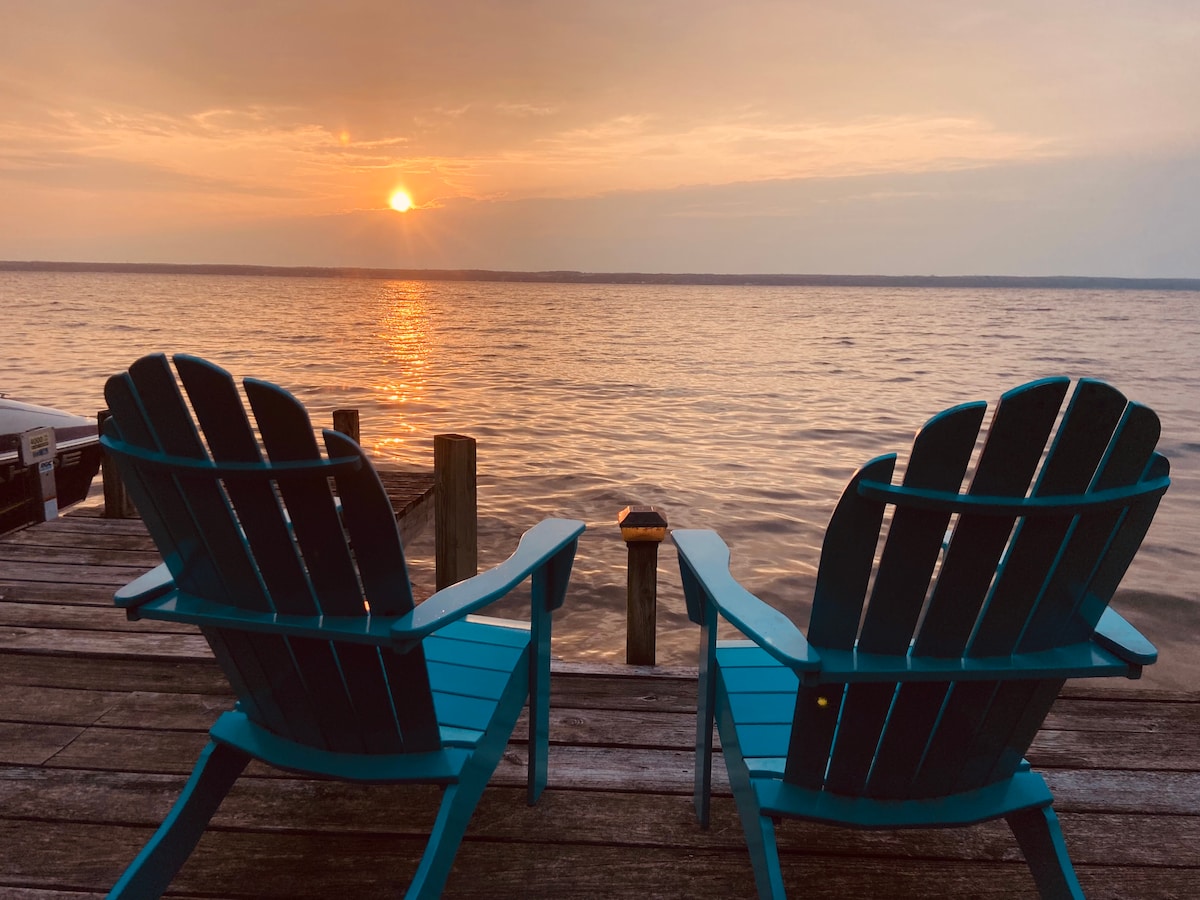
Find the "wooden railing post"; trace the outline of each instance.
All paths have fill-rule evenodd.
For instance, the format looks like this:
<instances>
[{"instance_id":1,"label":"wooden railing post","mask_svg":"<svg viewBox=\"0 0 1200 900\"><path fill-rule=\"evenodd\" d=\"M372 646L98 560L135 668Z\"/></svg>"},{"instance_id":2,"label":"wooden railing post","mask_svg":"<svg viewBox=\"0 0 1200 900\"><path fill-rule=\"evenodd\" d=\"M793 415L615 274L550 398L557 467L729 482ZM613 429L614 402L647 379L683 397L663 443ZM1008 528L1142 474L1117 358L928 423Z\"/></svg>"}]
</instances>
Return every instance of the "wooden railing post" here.
<instances>
[{"instance_id":1,"label":"wooden railing post","mask_svg":"<svg viewBox=\"0 0 1200 900\"><path fill-rule=\"evenodd\" d=\"M333 430L346 435L357 443L361 443L360 436L360 415L358 409L337 409L332 412Z\"/></svg>"},{"instance_id":2,"label":"wooden railing post","mask_svg":"<svg viewBox=\"0 0 1200 900\"><path fill-rule=\"evenodd\" d=\"M115 463L105 451L101 458L101 468L104 502L104 518L138 518L138 513L121 478ZM97 413L98 434L103 434L104 424L111 414L109 410L102 410Z\"/></svg>"},{"instance_id":3,"label":"wooden railing post","mask_svg":"<svg viewBox=\"0 0 1200 900\"><path fill-rule=\"evenodd\" d=\"M668 523L662 512L652 506L628 506L617 515L622 537L627 545L627 627L626 660L627 664L655 665L657 565L658 546L664 540Z\"/></svg>"},{"instance_id":4,"label":"wooden railing post","mask_svg":"<svg viewBox=\"0 0 1200 900\"><path fill-rule=\"evenodd\" d=\"M478 568L476 441L472 438L455 434L434 435L435 523L435 583L438 590L475 575Z\"/></svg>"}]
</instances>

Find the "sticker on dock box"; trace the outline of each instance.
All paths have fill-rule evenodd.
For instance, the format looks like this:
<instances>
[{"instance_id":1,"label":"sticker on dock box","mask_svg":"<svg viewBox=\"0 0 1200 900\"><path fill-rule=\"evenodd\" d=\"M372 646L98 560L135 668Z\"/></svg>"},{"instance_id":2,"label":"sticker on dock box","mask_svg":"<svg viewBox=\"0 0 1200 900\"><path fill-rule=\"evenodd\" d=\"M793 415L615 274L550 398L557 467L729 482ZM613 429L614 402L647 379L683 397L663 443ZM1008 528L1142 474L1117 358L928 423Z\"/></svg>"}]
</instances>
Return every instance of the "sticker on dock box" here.
<instances>
[{"instance_id":1,"label":"sticker on dock box","mask_svg":"<svg viewBox=\"0 0 1200 900\"><path fill-rule=\"evenodd\" d=\"M53 460L56 448L53 428L45 427L40 427L22 432L20 436L20 454L21 462L28 467L46 460Z\"/></svg>"}]
</instances>

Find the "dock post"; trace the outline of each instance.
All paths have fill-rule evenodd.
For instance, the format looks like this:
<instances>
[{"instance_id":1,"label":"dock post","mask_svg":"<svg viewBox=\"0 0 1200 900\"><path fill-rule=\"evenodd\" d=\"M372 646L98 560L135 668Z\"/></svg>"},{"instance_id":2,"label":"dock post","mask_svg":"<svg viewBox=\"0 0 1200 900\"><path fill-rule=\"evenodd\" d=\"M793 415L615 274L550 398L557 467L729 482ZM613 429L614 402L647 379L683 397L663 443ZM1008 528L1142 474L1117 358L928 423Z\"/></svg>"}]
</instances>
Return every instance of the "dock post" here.
<instances>
[{"instance_id":1,"label":"dock post","mask_svg":"<svg viewBox=\"0 0 1200 900\"><path fill-rule=\"evenodd\" d=\"M101 459L101 472L104 502L104 518L138 518L138 513L121 478L116 465L107 452L103 452ZM111 414L108 409L97 412L98 433L103 435L104 425Z\"/></svg>"},{"instance_id":2,"label":"dock post","mask_svg":"<svg viewBox=\"0 0 1200 900\"><path fill-rule=\"evenodd\" d=\"M360 415L358 409L335 409L332 414L333 430L346 435L357 443L361 443L360 436Z\"/></svg>"},{"instance_id":3,"label":"dock post","mask_svg":"<svg viewBox=\"0 0 1200 900\"><path fill-rule=\"evenodd\" d=\"M438 590L475 575L478 569L476 441L472 438L456 434L434 435L435 520L435 583Z\"/></svg>"},{"instance_id":4,"label":"dock post","mask_svg":"<svg viewBox=\"0 0 1200 900\"><path fill-rule=\"evenodd\" d=\"M661 511L651 506L628 506L619 513L618 520L623 540L627 543L627 629L626 664L655 665L656 619L656 591L658 546L664 540L668 523Z\"/></svg>"}]
</instances>

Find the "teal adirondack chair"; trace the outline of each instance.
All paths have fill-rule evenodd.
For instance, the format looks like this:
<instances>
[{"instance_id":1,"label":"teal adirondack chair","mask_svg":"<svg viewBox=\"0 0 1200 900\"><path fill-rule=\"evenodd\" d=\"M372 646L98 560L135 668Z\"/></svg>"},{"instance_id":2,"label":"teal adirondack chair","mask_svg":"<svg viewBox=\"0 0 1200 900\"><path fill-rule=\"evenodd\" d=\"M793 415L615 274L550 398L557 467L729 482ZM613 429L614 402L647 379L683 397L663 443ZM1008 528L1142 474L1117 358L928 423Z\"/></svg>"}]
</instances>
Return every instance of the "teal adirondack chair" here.
<instances>
[{"instance_id":1,"label":"teal adirondack chair","mask_svg":"<svg viewBox=\"0 0 1200 900\"><path fill-rule=\"evenodd\" d=\"M190 854L222 799L252 757L288 771L370 783L436 783L444 787L441 807L407 897L439 896L471 815L529 699L528 801L535 804L547 781L551 612L562 604L583 523L549 518L528 531L510 559L415 606L393 509L374 469L354 440L325 430L323 457L304 407L283 389L249 378L243 383L266 455L262 452L233 380L226 371L192 356L173 357L194 414L190 413L166 357L144 357L107 382L105 393L112 415L102 436L165 562L116 593L115 600L131 617L198 624L238 698L234 710L221 715L178 802L109 895L140 898L160 895ZM532 575L530 623L467 616L506 594Z\"/></svg>"},{"instance_id":2,"label":"teal adirondack chair","mask_svg":"<svg viewBox=\"0 0 1200 900\"><path fill-rule=\"evenodd\" d=\"M1070 381L1057 377L1024 385L1001 397L966 492L959 493L984 417L985 403L960 405L933 418L917 436L900 486L891 484L895 454L877 458L855 473L837 506L825 535L807 636L782 614L746 591L730 575L728 546L712 531L674 531L689 616L701 629L695 802L699 820L708 825L714 716L761 898L785 896L775 832L777 819L796 818L858 828L953 827L1004 817L1014 832L1043 897L1083 897L1045 783L1023 758L1066 678L1112 675L1134 678L1157 657L1155 648L1108 605L1169 484L1167 461L1154 450L1160 432L1156 415L1099 381L1080 380L1051 443L1052 433ZM718 615L751 640L716 641ZM888 506L891 522L880 535Z\"/></svg>"}]
</instances>

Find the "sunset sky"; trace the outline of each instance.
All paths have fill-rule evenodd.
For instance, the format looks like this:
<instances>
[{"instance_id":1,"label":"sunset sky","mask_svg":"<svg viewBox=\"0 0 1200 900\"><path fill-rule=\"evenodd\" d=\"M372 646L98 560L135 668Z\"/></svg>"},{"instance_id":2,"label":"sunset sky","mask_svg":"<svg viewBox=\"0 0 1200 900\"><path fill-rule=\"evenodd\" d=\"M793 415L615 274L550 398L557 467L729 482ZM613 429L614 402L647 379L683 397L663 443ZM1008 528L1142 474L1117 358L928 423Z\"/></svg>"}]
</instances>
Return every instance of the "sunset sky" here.
<instances>
[{"instance_id":1,"label":"sunset sky","mask_svg":"<svg viewBox=\"0 0 1200 900\"><path fill-rule=\"evenodd\" d=\"M0 259L666 272L1083 275L1200 277L1200 0L1005 0L979 4L950 0L739 0L658 0L589 2L340 0L336 3L235 0L0 0ZM414 208L400 213L388 204L395 190L407 190Z\"/></svg>"}]
</instances>

